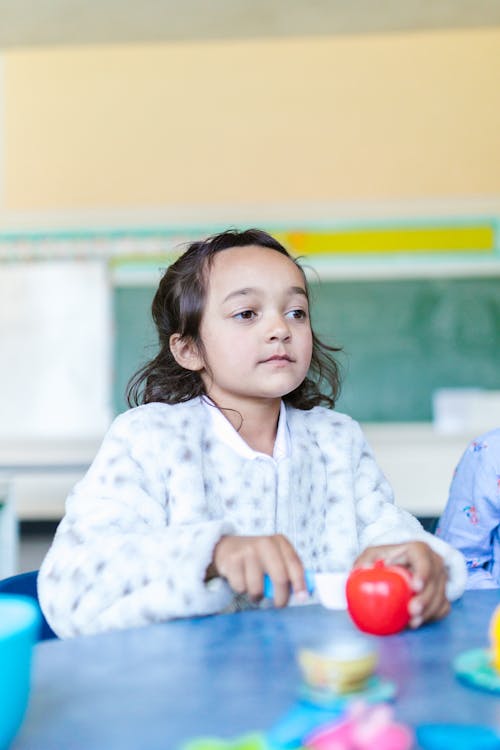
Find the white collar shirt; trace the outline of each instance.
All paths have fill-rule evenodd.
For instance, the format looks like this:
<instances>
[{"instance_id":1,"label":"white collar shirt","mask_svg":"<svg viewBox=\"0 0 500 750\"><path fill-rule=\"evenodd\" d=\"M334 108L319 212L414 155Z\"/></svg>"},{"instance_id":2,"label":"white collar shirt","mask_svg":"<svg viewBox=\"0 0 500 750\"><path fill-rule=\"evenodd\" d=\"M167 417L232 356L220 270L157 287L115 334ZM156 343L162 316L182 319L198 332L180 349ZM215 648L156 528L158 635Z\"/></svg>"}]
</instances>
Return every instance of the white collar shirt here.
<instances>
[{"instance_id":1,"label":"white collar shirt","mask_svg":"<svg viewBox=\"0 0 500 750\"><path fill-rule=\"evenodd\" d=\"M208 397L203 397L201 400L210 417L213 430L216 437L238 454L245 458L252 459L260 457L272 458L276 463L288 457L290 453L290 436L287 421L285 402L281 401L277 432L272 457L265 454L250 447L247 442L243 439L217 406Z\"/></svg>"}]
</instances>

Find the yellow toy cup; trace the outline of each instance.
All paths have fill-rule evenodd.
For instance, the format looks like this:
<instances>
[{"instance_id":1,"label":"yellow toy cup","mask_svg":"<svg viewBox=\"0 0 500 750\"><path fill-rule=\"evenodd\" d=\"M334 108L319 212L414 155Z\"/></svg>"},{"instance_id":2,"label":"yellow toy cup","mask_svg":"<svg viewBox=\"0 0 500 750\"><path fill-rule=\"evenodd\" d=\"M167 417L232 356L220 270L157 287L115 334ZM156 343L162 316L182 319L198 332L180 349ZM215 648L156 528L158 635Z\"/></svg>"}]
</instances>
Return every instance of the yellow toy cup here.
<instances>
[{"instance_id":1,"label":"yellow toy cup","mask_svg":"<svg viewBox=\"0 0 500 750\"><path fill-rule=\"evenodd\" d=\"M348 638L343 637L322 648L303 648L298 653L298 661L306 684L315 689L326 691L340 695L363 690L368 680L373 674L378 660L376 651L369 640L356 637Z\"/></svg>"}]
</instances>

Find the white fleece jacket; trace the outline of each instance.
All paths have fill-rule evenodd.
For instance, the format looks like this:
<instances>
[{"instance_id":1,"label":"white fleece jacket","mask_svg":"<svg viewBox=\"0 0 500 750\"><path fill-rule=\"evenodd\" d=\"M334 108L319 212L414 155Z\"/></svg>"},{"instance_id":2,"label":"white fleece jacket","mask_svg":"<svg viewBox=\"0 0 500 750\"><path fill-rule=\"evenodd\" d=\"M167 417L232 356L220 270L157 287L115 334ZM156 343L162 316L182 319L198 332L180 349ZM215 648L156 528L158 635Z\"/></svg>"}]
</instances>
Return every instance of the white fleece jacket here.
<instances>
[{"instance_id":1,"label":"white fleece jacket","mask_svg":"<svg viewBox=\"0 0 500 750\"><path fill-rule=\"evenodd\" d=\"M319 407L304 412L287 406L287 420L291 438L291 455L277 463L265 455L250 459L230 449L213 434L213 423L199 398L177 405L151 403L121 414L112 424L91 467L66 500L66 512L40 570L38 582L40 603L50 626L62 637L137 626L168 619L221 612L235 597L225 580L203 581L216 544L223 534L284 534L291 540L305 567L318 571L348 571L357 555L367 546L416 540L426 541L446 562L449 577L447 595L451 600L462 594L467 579L463 555L424 530L416 519L394 504L390 486L377 465L358 424L348 416Z\"/></svg>"}]
</instances>

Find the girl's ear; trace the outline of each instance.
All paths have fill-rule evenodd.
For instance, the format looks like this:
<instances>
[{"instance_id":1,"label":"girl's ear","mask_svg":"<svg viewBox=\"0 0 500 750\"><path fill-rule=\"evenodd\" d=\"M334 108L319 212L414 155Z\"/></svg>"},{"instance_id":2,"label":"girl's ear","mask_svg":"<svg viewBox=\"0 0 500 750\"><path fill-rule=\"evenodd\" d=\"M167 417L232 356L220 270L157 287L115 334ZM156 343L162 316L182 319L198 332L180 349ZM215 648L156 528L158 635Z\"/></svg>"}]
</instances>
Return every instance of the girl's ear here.
<instances>
[{"instance_id":1,"label":"girl's ear","mask_svg":"<svg viewBox=\"0 0 500 750\"><path fill-rule=\"evenodd\" d=\"M193 371L199 371L203 369L204 365L203 360L194 341L188 337L181 337L180 333L176 333L171 335L169 342L170 349L173 356L178 364L185 369Z\"/></svg>"}]
</instances>

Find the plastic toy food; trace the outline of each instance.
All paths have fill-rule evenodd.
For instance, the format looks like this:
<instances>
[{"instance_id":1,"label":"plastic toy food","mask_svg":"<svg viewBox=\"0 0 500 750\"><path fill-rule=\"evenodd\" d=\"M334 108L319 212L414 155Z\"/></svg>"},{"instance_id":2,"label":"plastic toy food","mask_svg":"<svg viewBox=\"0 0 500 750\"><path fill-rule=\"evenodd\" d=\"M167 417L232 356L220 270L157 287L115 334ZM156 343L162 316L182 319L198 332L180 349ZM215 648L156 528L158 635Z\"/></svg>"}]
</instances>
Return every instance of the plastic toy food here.
<instances>
[{"instance_id":1,"label":"plastic toy food","mask_svg":"<svg viewBox=\"0 0 500 750\"><path fill-rule=\"evenodd\" d=\"M371 641L363 636L355 633L347 637L338 637L329 644L321 648L303 648L298 653L298 660L305 682L313 688L330 691L339 694L350 693L362 690L373 673L377 663L377 654Z\"/></svg>"},{"instance_id":2,"label":"plastic toy food","mask_svg":"<svg viewBox=\"0 0 500 750\"><path fill-rule=\"evenodd\" d=\"M408 610L408 605L414 594L411 587L411 580L408 572L405 568L398 566L386 566L384 562L379 560L372 567L354 569L350 574L346 583L346 594L348 610L353 621L362 631L376 635L387 635L396 633L406 627L410 618Z\"/></svg>"},{"instance_id":3,"label":"plastic toy food","mask_svg":"<svg viewBox=\"0 0 500 750\"><path fill-rule=\"evenodd\" d=\"M412 731L405 725L394 722L393 710L389 706L381 705L372 707L359 704L352 707L348 716L339 722L335 722L320 728L305 739L305 746L314 750L410 750L414 745L414 739Z\"/></svg>"},{"instance_id":4,"label":"plastic toy food","mask_svg":"<svg viewBox=\"0 0 500 750\"><path fill-rule=\"evenodd\" d=\"M263 734L250 734L231 740L226 740L215 738L204 737L193 740L182 746L182 750L268 750L268 745Z\"/></svg>"}]
</instances>

